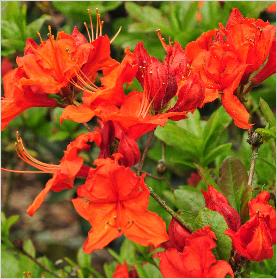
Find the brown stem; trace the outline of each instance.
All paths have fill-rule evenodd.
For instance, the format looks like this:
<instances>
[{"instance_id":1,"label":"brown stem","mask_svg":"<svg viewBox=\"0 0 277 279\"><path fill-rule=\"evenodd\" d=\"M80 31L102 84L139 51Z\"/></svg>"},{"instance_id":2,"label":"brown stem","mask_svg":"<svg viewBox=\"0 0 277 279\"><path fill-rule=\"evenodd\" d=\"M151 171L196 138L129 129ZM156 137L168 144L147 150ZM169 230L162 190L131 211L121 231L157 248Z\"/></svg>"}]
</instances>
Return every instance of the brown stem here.
<instances>
[{"instance_id":1,"label":"brown stem","mask_svg":"<svg viewBox=\"0 0 277 279\"><path fill-rule=\"evenodd\" d=\"M166 211L175 219L184 227L187 228L185 222L179 214L175 212L172 208L170 208L164 200L156 193L154 191L151 187L147 186L150 192L150 194ZM147 140L146 141L143 153L137 170L137 174L139 175L141 174L145 158L146 158L148 151L151 145L152 140L154 136L154 132L151 132L148 136Z\"/></svg>"},{"instance_id":2,"label":"brown stem","mask_svg":"<svg viewBox=\"0 0 277 279\"><path fill-rule=\"evenodd\" d=\"M249 130L248 142L251 146L252 148L252 152L250 165L248 181L248 186L253 187L253 179L255 170L256 160L258 155L258 151L260 146L262 143L261 136L257 133L252 130Z\"/></svg>"},{"instance_id":3,"label":"brown stem","mask_svg":"<svg viewBox=\"0 0 277 279\"><path fill-rule=\"evenodd\" d=\"M152 140L154 136L154 132L150 132L148 135L145 145L144 150L142 154L142 156L138 166L137 173L139 175L141 174L143 165L149 149L151 145Z\"/></svg>"},{"instance_id":4,"label":"brown stem","mask_svg":"<svg viewBox=\"0 0 277 279\"><path fill-rule=\"evenodd\" d=\"M167 211L170 215L180 223L183 227L187 228L185 221L183 220L181 216L168 206L164 200L157 194L156 194L152 188L148 186L148 188L152 197Z\"/></svg>"},{"instance_id":5,"label":"brown stem","mask_svg":"<svg viewBox=\"0 0 277 279\"><path fill-rule=\"evenodd\" d=\"M56 278L62 278L59 275L52 271L42 264L35 258L31 255L22 249L18 248L19 247L14 246L15 249L27 257L31 260L38 266L45 271L52 275Z\"/></svg>"}]
</instances>

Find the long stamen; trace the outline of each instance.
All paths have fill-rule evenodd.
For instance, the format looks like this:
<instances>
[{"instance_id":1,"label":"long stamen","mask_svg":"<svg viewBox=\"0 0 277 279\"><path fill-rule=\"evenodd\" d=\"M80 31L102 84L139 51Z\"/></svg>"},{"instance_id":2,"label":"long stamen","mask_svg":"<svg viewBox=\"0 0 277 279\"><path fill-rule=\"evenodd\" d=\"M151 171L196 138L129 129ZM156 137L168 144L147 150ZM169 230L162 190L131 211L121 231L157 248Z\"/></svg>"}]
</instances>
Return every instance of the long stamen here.
<instances>
[{"instance_id":1,"label":"long stamen","mask_svg":"<svg viewBox=\"0 0 277 279\"><path fill-rule=\"evenodd\" d=\"M92 41L88 27L86 22L84 22L84 25L86 29L88 36L90 44Z\"/></svg>"},{"instance_id":2,"label":"long stamen","mask_svg":"<svg viewBox=\"0 0 277 279\"><path fill-rule=\"evenodd\" d=\"M8 172L17 173L31 174L42 173L46 174L47 172L43 171L37 171L21 170L14 170L1 167L1 170ZM51 172L49 172L49 173L53 173Z\"/></svg>"},{"instance_id":3,"label":"long stamen","mask_svg":"<svg viewBox=\"0 0 277 279\"><path fill-rule=\"evenodd\" d=\"M111 44L115 39L116 39L120 32L122 28L122 26L120 26L118 30L115 35L114 35L110 41Z\"/></svg>"},{"instance_id":4,"label":"long stamen","mask_svg":"<svg viewBox=\"0 0 277 279\"><path fill-rule=\"evenodd\" d=\"M156 33L164 49L167 50L167 43L166 45L165 40L162 36L160 29L156 30Z\"/></svg>"},{"instance_id":5,"label":"long stamen","mask_svg":"<svg viewBox=\"0 0 277 279\"><path fill-rule=\"evenodd\" d=\"M98 8L96 8L96 19L97 17L96 22L96 39L98 38L99 32L99 28L101 23L100 20L101 22L100 15Z\"/></svg>"},{"instance_id":6,"label":"long stamen","mask_svg":"<svg viewBox=\"0 0 277 279\"><path fill-rule=\"evenodd\" d=\"M92 42L94 39L94 31L93 27L92 18L91 9L88 9L88 13L90 21L91 34Z\"/></svg>"},{"instance_id":7,"label":"long stamen","mask_svg":"<svg viewBox=\"0 0 277 279\"><path fill-rule=\"evenodd\" d=\"M16 151L19 157L24 161L30 165L44 172L53 173L59 169L59 166L57 165L44 163L36 159L29 154L25 148L22 138L21 138L19 133L17 130L16 137L17 138L16 145Z\"/></svg>"},{"instance_id":8,"label":"long stamen","mask_svg":"<svg viewBox=\"0 0 277 279\"><path fill-rule=\"evenodd\" d=\"M98 89L98 86L97 86L88 78L84 72L80 69L78 72L83 76L83 78L87 80L91 86L95 87L95 89Z\"/></svg>"},{"instance_id":9,"label":"long stamen","mask_svg":"<svg viewBox=\"0 0 277 279\"><path fill-rule=\"evenodd\" d=\"M40 43L43 44L44 42L41 36L40 32L37 32L37 34L40 40Z\"/></svg>"},{"instance_id":10,"label":"long stamen","mask_svg":"<svg viewBox=\"0 0 277 279\"><path fill-rule=\"evenodd\" d=\"M75 72L77 79L78 77L78 81L80 81L84 87L90 89L90 90L95 91L97 88L92 87L92 86L85 81L81 76L82 75L79 75L77 71Z\"/></svg>"},{"instance_id":11,"label":"long stamen","mask_svg":"<svg viewBox=\"0 0 277 279\"><path fill-rule=\"evenodd\" d=\"M99 26L100 30L100 36L102 36L102 31L104 23L104 21L101 21L100 24L100 28Z\"/></svg>"}]
</instances>

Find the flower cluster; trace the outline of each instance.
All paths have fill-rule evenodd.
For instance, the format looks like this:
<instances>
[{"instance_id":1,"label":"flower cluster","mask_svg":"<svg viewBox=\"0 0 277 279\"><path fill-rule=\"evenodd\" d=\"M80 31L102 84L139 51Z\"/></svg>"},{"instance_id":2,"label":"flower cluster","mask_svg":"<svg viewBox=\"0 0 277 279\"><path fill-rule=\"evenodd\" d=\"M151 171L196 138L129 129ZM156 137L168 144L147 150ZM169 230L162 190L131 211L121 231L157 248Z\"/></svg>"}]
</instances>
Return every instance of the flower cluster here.
<instances>
[{"instance_id":1,"label":"flower cluster","mask_svg":"<svg viewBox=\"0 0 277 279\"><path fill-rule=\"evenodd\" d=\"M84 251L88 253L104 248L113 240L123 235L140 245L157 247L161 246L167 250L156 255L160 260L160 270L165 277L217 277L234 276L232 269L227 261L217 259L213 253L216 243L216 237L211 228L206 227L191 233L173 219L167 232L165 223L160 216L148 210L150 190L144 181L145 175L140 167L134 173L134 166L142 161L138 141L144 135L153 131L156 127L165 125L168 119L177 120L186 118L187 114L218 98L237 126L244 129L250 128L249 115L240 100L253 86L258 84L275 72L275 27L261 20L245 18L234 8L226 25L202 34L197 40L190 43L184 48L177 42L167 44L158 30L157 35L165 51L165 57L163 61L149 55L142 42L138 43L133 51L126 49L121 63L110 56L110 45L114 39L102 34L103 23L97 10L97 29L93 29L91 17L91 30L86 24L88 39L75 28L71 34L59 32L55 38L50 27L47 41L40 38L40 45L32 39L27 40L23 56L16 59L17 67L9 72L3 77L4 87L4 97L2 101L2 129L25 110L32 107L63 107L60 121L69 120L88 126L88 132L80 135L68 145L59 164L48 164L37 160L28 153L18 133L16 149L20 158L30 165L52 176L27 210L29 215L35 214L50 191L58 192L68 189L72 189L76 178L83 179L83 184L77 187L77 197L72 200L75 209L92 227L84 244ZM249 220L242 226L238 212L232 208L225 197L210 186L203 194L208 208L219 212L224 217L229 228L226 233L232 238L235 251L240 255L248 259L258 261L273 256L272 246L275 242L275 210L268 203L269 195L265 191L249 202ZM94 144L99 150L98 158L90 162L84 160L80 153L89 152ZM115 277L128 277L128 266L124 264L116 268ZM141 89L126 93L126 87L136 79L140 83ZM97 119L97 124L92 131L87 123L93 119Z\"/></svg>"}]
</instances>

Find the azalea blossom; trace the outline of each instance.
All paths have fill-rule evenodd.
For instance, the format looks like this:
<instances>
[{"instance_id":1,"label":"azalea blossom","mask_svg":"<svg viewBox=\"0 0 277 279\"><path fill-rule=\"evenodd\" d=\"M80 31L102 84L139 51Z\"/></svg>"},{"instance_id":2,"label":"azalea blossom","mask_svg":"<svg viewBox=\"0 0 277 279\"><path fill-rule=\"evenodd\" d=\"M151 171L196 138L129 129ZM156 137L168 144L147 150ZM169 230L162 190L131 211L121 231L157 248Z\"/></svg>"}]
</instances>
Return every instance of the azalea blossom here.
<instances>
[{"instance_id":1,"label":"azalea blossom","mask_svg":"<svg viewBox=\"0 0 277 279\"><path fill-rule=\"evenodd\" d=\"M179 278L223 278L227 275L234 277L232 269L228 262L221 260L217 260L212 251L216 246L216 239L215 234L211 231L209 227L205 227L191 234L186 240L186 244L182 252L180 252L176 249L172 248L168 249L164 252L159 253L158 256L160 259L160 271L164 277Z\"/></svg>"},{"instance_id":2,"label":"azalea blossom","mask_svg":"<svg viewBox=\"0 0 277 279\"><path fill-rule=\"evenodd\" d=\"M96 168L90 170L84 185L80 186L77 192L79 197L72 200L75 208L78 213L91 224L92 227L88 234L88 237L84 244L83 248L86 253L90 253L98 249L101 249L110 243L114 239L119 237L123 234L131 240L144 246L152 245L156 247L161 243L168 239L165 223L157 214L147 210L150 192L144 182L144 176L136 176L130 169L118 164L121 154L113 154L113 158L101 159L95 160Z\"/></svg>"},{"instance_id":3,"label":"azalea blossom","mask_svg":"<svg viewBox=\"0 0 277 279\"><path fill-rule=\"evenodd\" d=\"M62 159L61 160L59 165L51 164L44 163L34 158L29 154L24 146L21 138L18 133L17 140L17 152L20 158L28 164L40 170L45 173L50 173L54 175L46 184L44 189L40 192L31 205L27 208L27 213L32 216L38 209L41 205L45 199L49 191L59 192L66 189L71 189L74 185L74 181L77 176L83 177L87 176L89 167L84 165L83 164L84 160L79 155L80 151L89 149L89 143L95 142L99 146L101 140L100 135L96 132L90 132L92 133L83 134L79 136L67 146L66 150Z\"/></svg>"},{"instance_id":4,"label":"azalea blossom","mask_svg":"<svg viewBox=\"0 0 277 279\"><path fill-rule=\"evenodd\" d=\"M234 248L240 255L250 260L257 261L261 261L265 259L272 258L273 254L273 250L272 246L276 243L276 213L273 207L268 204L269 198L269 193L263 190L257 197L253 199L248 203L249 209L250 220L249 220L239 228L236 232L229 228L225 233L232 238Z\"/></svg>"}]
</instances>

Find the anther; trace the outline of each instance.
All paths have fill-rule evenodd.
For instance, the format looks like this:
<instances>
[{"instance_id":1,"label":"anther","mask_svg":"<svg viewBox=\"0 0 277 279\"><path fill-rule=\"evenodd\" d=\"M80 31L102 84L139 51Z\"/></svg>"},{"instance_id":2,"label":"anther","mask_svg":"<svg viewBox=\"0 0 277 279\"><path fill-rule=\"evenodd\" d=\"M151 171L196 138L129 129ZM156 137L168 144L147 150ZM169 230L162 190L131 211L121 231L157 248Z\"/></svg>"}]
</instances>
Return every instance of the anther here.
<instances>
[{"instance_id":1,"label":"anther","mask_svg":"<svg viewBox=\"0 0 277 279\"><path fill-rule=\"evenodd\" d=\"M84 22L84 25L86 29L88 36L90 44L92 41L88 27L86 22Z\"/></svg>"},{"instance_id":2,"label":"anther","mask_svg":"<svg viewBox=\"0 0 277 279\"><path fill-rule=\"evenodd\" d=\"M41 32L37 32L37 34L40 40L40 43L43 44L43 40L40 33Z\"/></svg>"}]
</instances>

